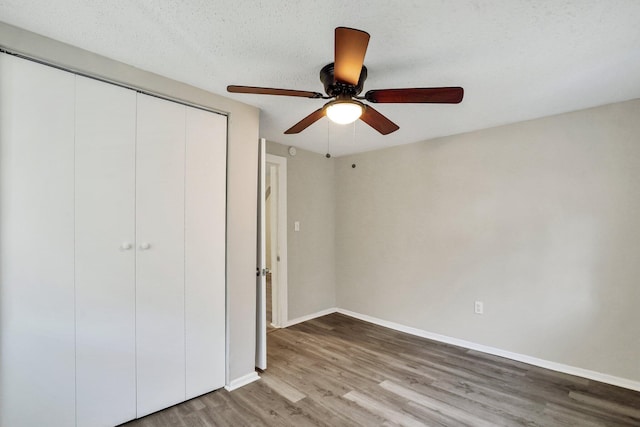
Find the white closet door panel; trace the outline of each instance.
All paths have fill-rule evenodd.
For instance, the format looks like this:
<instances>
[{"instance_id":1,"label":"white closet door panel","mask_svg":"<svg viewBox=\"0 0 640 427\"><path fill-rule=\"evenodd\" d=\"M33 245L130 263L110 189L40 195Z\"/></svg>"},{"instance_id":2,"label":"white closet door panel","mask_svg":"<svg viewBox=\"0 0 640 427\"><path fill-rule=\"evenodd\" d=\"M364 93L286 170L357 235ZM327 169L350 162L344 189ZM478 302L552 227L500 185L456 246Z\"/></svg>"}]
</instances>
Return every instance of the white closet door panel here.
<instances>
[{"instance_id":1,"label":"white closet door panel","mask_svg":"<svg viewBox=\"0 0 640 427\"><path fill-rule=\"evenodd\" d=\"M222 387L225 382L225 221L226 199L226 117L193 108L187 108L186 133L186 181L185 236L186 360L186 397L189 399Z\"/></svg>"},{"instance_id":2,"label":"white closet door panel","mask_svg":"<svg viewBox=\"0 0 640 427\"><path fill-rule=\"evenodd\" d=\"M0 425L13 427L30 426L71 426L75 424L74 247L74 75L0 53Z\"/></svg>"},{"instance_id":3,"label":"white closet door panel","mask_svg":"<svg viewBox=\"0 0 640 427\"><path fill-rule=\"evenodd\" d=\"M152 97L138 94L138 117L136 159L136 241L137 245L136 278L137 376L137 417L142 416L185 400L184 245L184 212L185 106Z\"/></svg>"},{"instance_id":4,"label":"white closet door panel","mask_svg":"<svg viewBox=\"0 0 640 427\"><path fill-rule=\"evenodd\" d=\"M136 417L135 336L135 252L133 248L135 236L135 148L136 126L136 92L82 77L76 78L76 258L77 426L110 426L120 424Z\"/></svg>"}]
</instances>

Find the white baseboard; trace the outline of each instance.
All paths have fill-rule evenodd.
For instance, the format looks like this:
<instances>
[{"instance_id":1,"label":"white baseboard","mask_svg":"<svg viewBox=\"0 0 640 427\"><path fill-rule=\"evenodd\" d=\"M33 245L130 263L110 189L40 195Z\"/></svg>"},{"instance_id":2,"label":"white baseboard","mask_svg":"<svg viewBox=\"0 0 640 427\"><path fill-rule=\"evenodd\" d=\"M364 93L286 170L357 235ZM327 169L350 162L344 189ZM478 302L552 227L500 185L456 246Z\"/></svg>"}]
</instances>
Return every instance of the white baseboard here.
<instances>
[{"instance_id":1,"label":"white baseboard","mask_svg":"<svg viewBox=\"0 0 640 427\"><path fill-rule=\"evenodd\" d=\"M338 309L334 307L334 308L325 309L318 312L307 315L290 320L284 323L283 327L287 327L310 320L330 314L334 313L338 311Z\"/></svg>"},{"instance_id":2,"label":"white baseboard","mask_svg":"<svg viewBox=\"0 0 640 427\"><path fill-rule=\"evenodd\" d=\"M255 371L248 374L230 381L231 382L225 386L226 391L232 391L260 379L259 375Z\"/></svg>"},{"instance_id":3,"label":"white baseboard","mask_svg":"<svg viewBox=\"0 0 640 427\"><path fill-rule=\"evenodd\" d=\"M454 338L434 333L388 321L343 309L337 308L336 312L371 323L409 334L457 346L490 354L522 362L536 366L605 383L633 390L640 391L640 382L635 381L585 369L533 357Z\"/></svg>"}]
</instances>

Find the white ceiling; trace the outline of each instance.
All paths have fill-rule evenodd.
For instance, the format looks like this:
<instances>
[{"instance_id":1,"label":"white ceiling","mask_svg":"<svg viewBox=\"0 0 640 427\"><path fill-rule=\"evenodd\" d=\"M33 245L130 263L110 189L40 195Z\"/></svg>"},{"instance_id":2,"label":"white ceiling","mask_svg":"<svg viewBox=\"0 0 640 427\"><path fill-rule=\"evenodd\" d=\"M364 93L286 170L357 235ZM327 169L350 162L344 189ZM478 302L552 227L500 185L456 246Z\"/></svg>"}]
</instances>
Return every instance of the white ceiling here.
<instances>
[{"instance_id":1,"label":"white ceiling","mask_svg":"<svg viewBox=\"0 0 640 427\"><path fill-rule=\"evenodd\" d=\"M204 89L257 106L261 109L261 137L325 154L329 142L332 155L341 155L430 139L640 97L640 0L465 0L367 1L217 0L107 0L0 0L0 20L5 22ZM369 74L364 89L415 87L463 86L466 97L460 105L414 104L377 104L376 108L400 126L399 131L383 137L363 123L341 126L320 120L297 136L282 135L284 131L327 101L323 100L225 93L227 84L251 85L323 92L318 74L321 67L333 61L333 30L340 25L368 31L372 35L365 61Z\"/></svg>"}]
</instances>

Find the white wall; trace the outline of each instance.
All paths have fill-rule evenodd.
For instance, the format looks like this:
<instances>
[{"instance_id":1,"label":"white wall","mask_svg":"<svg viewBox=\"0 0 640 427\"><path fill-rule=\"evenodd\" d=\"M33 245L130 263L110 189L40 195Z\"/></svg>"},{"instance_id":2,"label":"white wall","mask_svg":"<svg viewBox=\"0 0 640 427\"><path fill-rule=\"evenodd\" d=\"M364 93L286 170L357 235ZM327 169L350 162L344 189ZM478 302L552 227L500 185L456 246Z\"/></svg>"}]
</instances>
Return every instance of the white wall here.
<instances>
[{"instance_id":1,"label":"white wall","mask_svg":"<svg viewBox=\"0 0 640 427\"><path fill-rule=\"evenodd\" d=\"M288 318L292 320L328 309L336 306L335 281L335 222L334 159L327 159L322 155L298 148L296 156L289 156L286 146L272 142L267 142L267 153L287 157L287 197L288 285ZM294 232L294 221L300 221L300 232Z\"/></svg>"},{"instance_id":2,"label":"white wall","mask_svg":"<svg viewBox=\"0 0 640 427\"><path fill-rule=\"evenodd\" d=\"M228 370L229 382L254 372L255 348L255 282L257 185L257 153L259 111L255 108L205 91L92 53L0 22L0 47L31 56L78 71L128 85L171 98L186 101L228 113L229 123L227 166L227 313L229 364Z\"/></svg>"},{"instance_id":3,"label":"white wall","mask_svg":"<svg viewBox=\"0 0 640 427\"><path fill-rule=\"evenodd\" d=\"M412 327L500 349L640 382L640 240L640 99L587 110L341 158L336 161L336 223L337 299L339 307ZM485 315L473 314L474 300L484 301Z\"/></svg>"}]
</instances>

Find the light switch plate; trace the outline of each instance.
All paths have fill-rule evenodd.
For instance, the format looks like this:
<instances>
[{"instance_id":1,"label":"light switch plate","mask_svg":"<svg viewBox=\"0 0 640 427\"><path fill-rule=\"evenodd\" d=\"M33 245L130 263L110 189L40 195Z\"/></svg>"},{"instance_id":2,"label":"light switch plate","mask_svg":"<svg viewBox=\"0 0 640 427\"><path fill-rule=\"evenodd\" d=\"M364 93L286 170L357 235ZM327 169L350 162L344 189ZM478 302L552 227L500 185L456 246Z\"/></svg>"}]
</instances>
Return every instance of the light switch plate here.
<instances>
[{"instance_id":1,"label":"light switch plate","mask_svg":"<svg viewBox=\"0 0 640 427\"><path fill-rule=\"evenodd\" d=\"M474 310L475 314L483 314L483 302L479 301L475 301L474 306Z\"/></svg>"}]
</instances>

